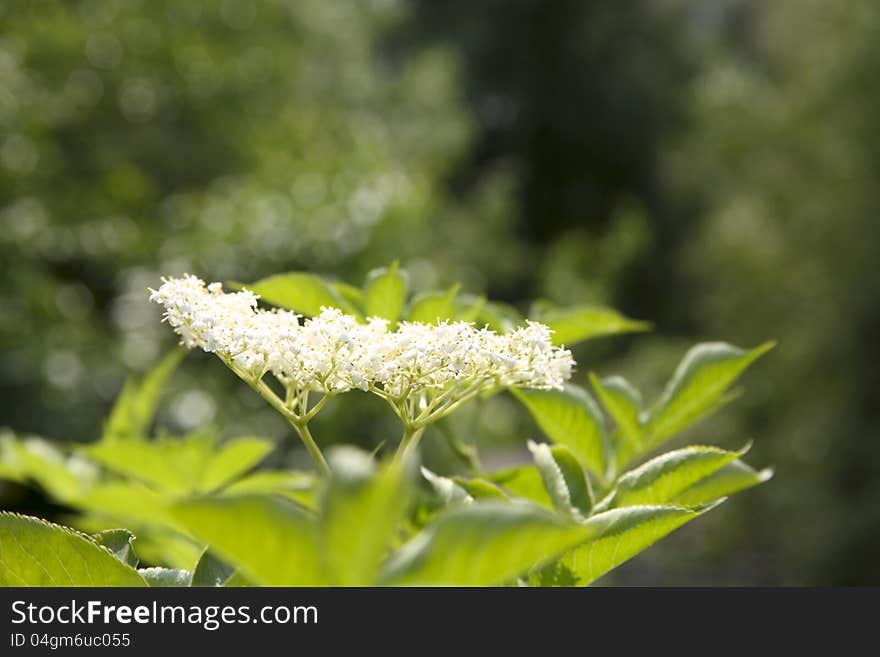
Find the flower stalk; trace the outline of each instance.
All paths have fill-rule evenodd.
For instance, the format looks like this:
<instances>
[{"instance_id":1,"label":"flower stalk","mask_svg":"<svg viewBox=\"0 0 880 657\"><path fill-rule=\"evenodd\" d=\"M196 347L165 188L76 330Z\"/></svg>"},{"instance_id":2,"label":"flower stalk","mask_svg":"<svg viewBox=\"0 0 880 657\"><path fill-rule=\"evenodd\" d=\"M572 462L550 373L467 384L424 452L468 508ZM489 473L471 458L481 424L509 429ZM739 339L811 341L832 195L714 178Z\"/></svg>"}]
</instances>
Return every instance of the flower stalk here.
<instances>
[{"instance_id":1,"label":"flower stalk","mask_svg":"<svg viewBox=\"0 0 880 657\"><path fill-rule=\"evenodd\" d=\"M243 380L274 408L288 420L312 458L322 475L330 475L330 468L323 454L311 433L308 426L309 421L320 411L329 399L331 395L324 395L312 408L308 410L308 391L300 391L299 395L288 389L284 401L276 394L262 378L256 378L249 375L227 359L222 358L227 367ZM297 407L302 410L299 414L295 411Z\"/></svg>"},{"instance_id":2,"label":"flower stalk","mask_svg":"<svg viewBox=\"0 0 880 657\"><path fill-rule=\"evenodd\" d=\"M426 427L413 428L412 426L406 426L394 458L395 462L400 462L406 460L417 448Z\"/></svg>"}]
</instances>

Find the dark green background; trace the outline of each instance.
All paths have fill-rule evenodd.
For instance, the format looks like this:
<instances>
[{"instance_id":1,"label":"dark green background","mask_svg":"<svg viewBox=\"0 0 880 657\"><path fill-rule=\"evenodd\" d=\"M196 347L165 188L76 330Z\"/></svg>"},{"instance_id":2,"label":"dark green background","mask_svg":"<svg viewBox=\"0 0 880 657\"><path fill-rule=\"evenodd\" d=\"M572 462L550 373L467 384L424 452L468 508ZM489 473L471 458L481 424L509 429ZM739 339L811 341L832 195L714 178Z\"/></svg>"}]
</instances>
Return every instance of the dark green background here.
<instances>
[{"instance_id":1,"label":"dark green background","mask_svg":"<svg viewBox=\"0 0 880 657\"><path fill-rule=\"evenodd\" d=\"M0 425L61 440L93 440L126 373L145 371L174 341L144 293L162 274L197 273L210 280L249 280L285 269L308 269L359 283L370 269L399 257L417 290L463 281L465 288L527 307L531 299L607 303L656 324L654 335L600 341L578 351L580 372L624 373L655 394L689 344L715 338L750 347L772 337L781 344L746 376L746 396L689 434L690 440L736 447L754 437L751 463L777 467L774 481L734 500L613 574L608 584L880 584L880 442L876 431L880 308L880 5L872 0L635 0L618 3L582 0L376 1L332 0L11 2L0 4ZM282 422L213 361L195 353L174 378L159 423L174 432L213 422L229 435L258 432L283 442L274 460L300 462ZM319 436L371 445L398 433L382 407L355 396L328 409L315 428ZM534 427L503 398L477 416L472 426L491 463L515 460ZM52 514L39 494L4 485L0 505ZM442 463L449 455L428 437L426 458Z\"/></svg>"}]
</instances>

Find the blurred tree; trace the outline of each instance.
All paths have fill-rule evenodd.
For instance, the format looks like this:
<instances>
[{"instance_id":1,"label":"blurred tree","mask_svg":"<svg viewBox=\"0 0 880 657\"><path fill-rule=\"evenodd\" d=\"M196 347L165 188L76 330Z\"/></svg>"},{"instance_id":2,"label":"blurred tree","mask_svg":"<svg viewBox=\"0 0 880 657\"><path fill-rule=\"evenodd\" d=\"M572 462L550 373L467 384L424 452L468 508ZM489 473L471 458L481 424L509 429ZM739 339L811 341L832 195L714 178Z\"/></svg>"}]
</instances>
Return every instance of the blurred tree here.
<instances>
[{"instance_id":1,"label":"blurred tree","mask_svg":"<svg viewBox=\"0 0 880 657\"><path fill-rule=\"evenodd\" d=\"M0 6L0 264L4 313L0 319L2 421L20 430L74 438L92 437L127 368L140 371L171 343L158 323L158 311L146 303L146 286L157 284L159 274L194 271L213 279L250 280L282 269L311 268L357 277L395 257L409 258L416 285L431 285L440 273L478 285L509 270L514 262L496 258L475 268L481 243L505 247L506 187L504 172L491 176L467 198L448 203L442 183L467 146L474 128L458 97L455 59L447 50L421 48L395 60L381 55L382 40L405 24L406 14L396 3L311 0L269 0L256 3L192 0L126 0L35 3L19 0ZM185 429L212 419L220 409L201 388L210 388L202 369L197 383L192 377L172 404L171 422ZM227 419L241 414L233 403Z\"/></svg>"},{"instance_id":2,"label":"blurred tree","mask_svg":"<svg viewBox=\"0 0 880 657\"><path fill-rule=\"evenodd\" d=\"M670 158L669 177L681 196L696 200L697 228L675 253L692 296L683 309L702 333L749 345L771 336L780 340L779 349L761 369L763 381L731 425L717 426L719 431L759 437L756 459L777 464L777 482L743 501L739 515L752 540L737 547L741 564L761 563L760 576L766 583L859 584L880 583L876 554L880 540L880 445L876 439L880 408L876 405L880 285L875 265L880 259L880 194L880 142L876 128L880 109L880 5L869 0L790 0L773 3L738 3L720 24L722 38L710 40L709 64L694 84L691 102L693 127ZM668 581L681 582L682 572L672 572Z\"/></svg>"},{"instance_id":3,"label":"blurred tree","mask_svg":"<svg viewBox=\"0 0 880 657\"><path fill-rule=\"evenodd\" d=\"M665 246L679 230L669 216L669 202L660 184L659 156L664 136L681 123L680 93L696 63L689 61L684 4L676 1L611 3L561 0L550 5L540 0L493 0L478 3L455 0L441 3L415 0L421 33L415 33L416 43L426 37L456 44L466 61L466 92L482 129L466 163L457 170L456 190L465 190L499 161L510 163L516 173L519 220L517 227L521 239L537 247L535 256L495 293L515 299L564 291L566 301L603 301L613 297L658 319L665 311L661 304L646 303L668 285L675 268L667 265ZM648 250L654 276L639 278L637 295L615 294L617 290L632 287L633 259ZM647 229L645 214L653 218L653 239Z\"/></svg>"}]
</instances>

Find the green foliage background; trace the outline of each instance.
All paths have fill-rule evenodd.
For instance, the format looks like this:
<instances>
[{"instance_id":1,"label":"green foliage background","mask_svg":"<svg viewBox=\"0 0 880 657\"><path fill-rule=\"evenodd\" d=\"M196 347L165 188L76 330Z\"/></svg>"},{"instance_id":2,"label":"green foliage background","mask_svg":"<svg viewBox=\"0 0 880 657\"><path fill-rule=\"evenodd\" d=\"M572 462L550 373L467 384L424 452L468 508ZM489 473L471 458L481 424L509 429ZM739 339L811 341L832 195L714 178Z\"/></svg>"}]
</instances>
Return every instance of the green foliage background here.
<instances>
[{"instance_id":1,"label":"green foliage background","mask_svg":"<svg viewBox=\"0 0 880 657\"><path fill-rule=\"evenodd\" d=\"M361 2L342 0L11 2L0 5L0 425L64 440L93 441L126 373L145 371L174 342L143 291L163 274L190 271L213 280L251 280L286 269L309 269L359 282L369 270L399 257L415 290L464 282L464 289L521 305L537 296L561 303L604 302L655 324L657 335L601 341L577 350L581 373L622 374L656 393L689 343L707 338L750 346L774 337L780 345L746 377L747 396L694 431L691 438L738 449L742 436L755 436L754 462L774 464L776 479L714 512L612 575L608 581L622 583L877 584L880 580L880 462L876 410L880 281L877 275L880 147L876 124L880 111L880 7L870 0L733 0L608 3L595 1ZM278 440L274 462L301 462L283 423L212 361L193 353L175 376L158 424L179 432L213 422L229 435L262 435ZM509 399L495 399L458 420L498 465L528 456L516 438L538 430ZM318 422L320 434L374 448L393 427L370 400L328 409ZM52 516L45 499L22 486L2 485L0 507ZM428 462L452 463L452 456L427 437Z\"/></svg>"}]
</instances>

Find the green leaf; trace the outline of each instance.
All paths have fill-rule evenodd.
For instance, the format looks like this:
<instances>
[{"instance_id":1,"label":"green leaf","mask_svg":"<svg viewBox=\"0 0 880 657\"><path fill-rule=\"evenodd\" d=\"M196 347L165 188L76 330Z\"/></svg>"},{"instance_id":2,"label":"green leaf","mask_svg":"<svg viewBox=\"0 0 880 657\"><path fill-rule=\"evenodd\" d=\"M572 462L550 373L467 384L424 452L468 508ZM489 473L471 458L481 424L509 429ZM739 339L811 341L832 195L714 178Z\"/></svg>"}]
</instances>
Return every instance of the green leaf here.
<instances>
[{"instance_id":1,"label":"green leaf","mask_svg":"<svg viewBox=\"0 0 880 657\"><path fill-rule=\"evenodd\" d=\"M570 449L562 445L553 445L549 448L552 456L564 479L568 489L572 505L584 515L590 515L594 502L594 497L589 480L586 476L582 467Z\"/></svg>"},{"instance_id":2,"label":"green leaf","mask_svg":"<svg viewBox=\"0 0 880 657\"><path fill-rule=\"evenodd\" d=\"M17 456L18 447L18 440L14 434L8 430L4 430L0 435L0 479L4 479L17 482L24 482L26 477L24 470L21 465Z\"/></svg>"},{"instance_id":3,"label":"green leaf","mask_svg":"<svg viewBox=\"0 0 880 657\"><path fill-rule=\"evenodd\" d=\"M514 496L528 500L546 508L553 509L553 503L548 494L540 474L534 465L523 465L497 471L488 475L488 479L494 483L499 485Z\"/></svg>"},{"instance_id":4,"label":"green leaf","mask_svg":"<svg viewBox=\"0 0 880 657\"><path fill-rule=\"evenodd\" d=\"M230 288L237 289L247 288L259 296L262 300L270 304L289 309L307 316L319 315L322 307L340 308L343 312L361 317L359 310L330 284L318 275L302 272L289 272L271 276L250 284L232 282L226 283Z\"/></svg>"},{"instance_id":5,"label":"green leaf","mask_svg":"<svg viewBox=\"0 0 880 657\"><path fill-rule=\"evenodd\" d=\"M534 571L529 574L529 585L536 587L572 587L577 586L577 577L564 563L556 561Z\"/></svg>"},{"instance_id":6,"label":"green leaf","mask_svg":"<svg viewBox=\"0 0 880 657\"><path fill-rule=\"evenodd\" d=\"M210 545L220 558L241 569L245 576L257 585L280 586L314 586L326 584L320 570L315 521L304 509L285 499L265 496L248 495L236 497L203 498L180 502L170 506L170 513L199 540Z\"/></svg>"},{"instance_id":7,"label":"green leaf","mask_svg":"<svg viewBox=\"0 0 880 657\"><path fill-rule=\"evenodd\" d=\"M651 328L651 323L631 319L610 308L586 305L565 308L551 309L539 314L536 319L550 327L553 332L553 344L570 346L595 337L645 331Z\"/></svg>"},{"instance_id":8,"label":"green leaf","mask_svg":"<svg viewBox=\"0 0 880 657\"><path fill-rule=\"evenodd\" d=\"M191 582L191 586L196 587L215 587L226 586L236 573L237 569L218 558L207 548L206 548L201 555L192 574Z\"/></svg>"},{"instance_id":9,"label":"green leaf","mask_svg":"<svg viewBox=\"0 0 880 657\"><path fill-rule=\"evenodd\" d=\"M364 305L364 294L362 289L354 285L338 281L330 282L330 287L355 308L362 312Z\"/></svg>"},{"instance_id":10,"label":"green leaf","mask_svg":"<svg viewBox=\"0 0 880 657\"><path fill-rule=\"evenodd\" d=\"M429 483L440 499L443 506L472 503L474 499L465 489L450 478L435 474L426 468L422 467L421 472L423 476Z\"/></svg>"},{"instance_id":11,"label":"green leaf","mask_svg":"<svg viewBox=\"0 0 880 657\"><path fill-rule=\"evenodd\" d=\"M256 438L238 438L224 443L208 458L198 477L198 482L195 490L207 492L216 489L237 478L254 467L273 449L274 445L268 440Z\"/></svg>"},{"instance_id":12,"label":"green leaf","mask_svg":"<svg viewBox=\"0 0 880 657\"><path fill-rule=\"evenodd\" d=\"M481 478L468 478L456 476L451 479L455 484L462 488L474 499L507 499L508 495L505 492L492 482Z\"/></svg>"},{"instance_id":13,"label":"green leaf","mask_svg":"<svg viewBox=\"0 0 880 657\"><path fill-rule=\"evenodd\" d=\"M671 506L634 506L611 510L592 516L583 524L595 532L596 537L566 554L561 563L576 577L578 585L588 585L611 570L647 548L682 525L697 517L716 505L694 508L686 508Z\"/></svg>"},{"instance_id":14,"label":"green leaf","mask_svg":"<svg viewBox=\"0 0 880 657\"><path fill-rule=\"evenodd\" d=\"M408 314L407 320L428 323L455 319L457 311L456 297L461 285L456 285L445 292L430 292L417 295Z\"/></svg>"},{"instance_id":15,"label":"green leaf","mask_svg":"<svg viewBox=\"0 0 880 657\"><path fill-rule=\"evenodd\" d=\"M463 294L458 298L455 318L460 321L471 322L477 322L484 310L487 300L484 295Z\"/></svg>"},{"instance_id":16,"label":"green leaf","mask_svg":"<svg viewBox=\"0 0 880 657\"><path fill-rule=\"evenodd\" d=\"M372 271L368 276L364 291L364 304L365 312L368 317L379 317L389 320L392 327L400 318L406 299L408 285L406 274L398 269L398 261L394 261L388 268L383 268Z\"/></svg>"},{"instance_id":17,"label":"green leaf","mask_svg":"<svg viewBox=\"0 0 880 657\"><path fill-rule=\"evenodd\" d=\"M145 582L134 569L118 560L107 548L99 545L86 536L70 529L32 517L0 511L0 586L145 586Z\"/></svg>"},{"instance_id":18,"label":"green leaf","mask_svg":"<svg viewBox=\"0 0 880 657\"><path fill-rule=\"evenodd\" d=\"M125 529L107 529L92 535L92 540L96 543L105 547L118 559L123 563L135 569L138 564L138 559L133 547L135 536L129 531Z\"/></svg>"},{"instance_id":19,"label":"green leaf","mask_svg":"<svg viewBox=\"0 0 880 657\"><path fill-rule=\"evenodd\" d=\"M610 496L609 504L617 507L641 505L659 505L672 502L684 491L737 459L748 451L750 444L740 451L733 452L710 446L692 446L665 453L622 475L618 480L615 490Z\"/></svg>"},{"instance_id":20,"label":"green leaf","mask_svg":"<svg viewBox=\"0 0 880 657\"><path fill-rule=\"evenodd\" d=\"M151 587L189 587L191 584L191 573L187 570L156 567L139 569L138 572L148 584Z\"/></svg>"},{"instance_id":21,"label":"green leaf","mask_svg":"<svg viewBox=\"0 0 880 657\"><path fill-rule=\"evenodd\" d=\"M156 525L143 525L135 524L137 537L136 546L137 554L141 561L147 563L162 564L166 567L189 570L197 560L203 548L184 536L181 532ZM97 520L97 516L92 516L91 522ZM77 517L77 523L82 521ZM103 524L108 524L104 519Z\"/></svg>"},{"instance_id":22,"label":"green leaf","mask_svg":"<svg viewBox=\"0 0 880 657\"><path fill-rule=\"evenodd\" d=\"M0 438L0 455L12 478L17 481L34 481L52 497L65 503L73 503L99 479L99 469L93 464L76 455L69 456L51 442L35 436L18 439L12 433Z\"/></svg>"},{"instance_id":23,"label":"green leaf","mask_svg":"<svg viewBox=\"0 0 880 657\"><path fill-rule=\"evenodd\" d=\"M386 567L382 582L393 585L450 585L481 586L501 584L534 567L541 565L593 536L597 530L584 524L569 522L532 504L485 501L450 509L393 555Z\"/></svg>"},{"instance_id":24,"label":"green leaf","mask_svg":"<svg viewBox=\"0 0 880 657\"><path fill-rule=\"evenodd\" d=\"M562 390L526 390L512 389L513 394L524 404L546 436L556 443L567 446L584 466L602 481L605 474L606 450L603 421L601 412L586 390L570 383Z\"/></svg>"},{"instance_id":25,"label":"green leaf","mask_svg":"<svg viewBox=\"0 0 880 657\"><path fill-rule=\"evenodd\" d=\"M485 324L490 329L500 333L505 333L512 330L522 323L522 316L514 306L498 302L486 302L480 310L475 321L478 324Z\"/></svg>"},{"instance_id":26,"label":"green leaf","mask_svg":"<svg viewBox=\"0 0 880 657\"><path fill-rule=\"evenodd\" d=\"M167 437L162 437L151 442L140 440L112 441L102 441L86 447L82 450L86 455L114 472L132 477L161 491L175 493L182 493L192 489L195 484L193 477L194 470L201 469L203 461L210 452L212 441L204 434L180 439Z\"/></svg>"},{"instance_id":27,"label":"green leaf","mask_svg":"<svg viewBox=\"0 0 880 657\"><path fill-rule=\"evenodd\" d=\"M404 515L410 498L410 481L403 465L397 463L377 469L373 459L366 453L350 447L336 449L328 455L332 473L321 501L319 547L330 583L342 586L366 586L374 583L381 563Z\"/></svg>"},{"instance_id":28,"label":"green leaf","mask_svg":"<svg viewBox=\"0 0 880 657\"><path fill-rule=\"evenodd\" d=\"M640 444L642 431L640 419L641 407L641 397L637 390L623 378L618 376L611 377L600 381L595 374L590 373L590 380L602 405L614 421L619 435L630 447L631 451L638 451Z\"/></svg>"},{"instance_id":29,"label":"green leaf","mask_svg":"<svg viewBox=\"0 0 880 657\"><path fill-rule=\"evenodd\" d=\"M218 447L213 436L203 433L198 433L183 437L161 437L151 441L136 440L118 441L102 441L83 449L84 453L113 471L129 476L155 487L158 491L177 494L198 491L210 491L237 477L257 464L273 447L272 443L266 440L254 438L242 438L229 441Z\"/></svg>"},{"instance_id":30,"label":"green leaf","mask_svg":"<svg viewBox=\"0 0 880 657\"><path fill-rule=\"evenodd\" d=\"M693 506L706 503L758 485L772 478L773 474L772 468L757 471L741 461L737 460L726 465L714 473L691 486L676 497L675 503L685 506Z\"/></svg>"},{"instance_id":31,"label":"green leaf","mask_svg":"<svg viewBox=\"0 0 880 657\"><path fill-rule=\"evenodd\" d=\"M583 470L571 451L563 445L550 446L529 441L528 447L532 454L546 490L556 510L572 518L579 520L589 515L593 505L592 492Z\"/></svg>"},{"instance_id":32,"label":"green leaf","mask_svg":"<svg viewBox=\"0 0 880 657\"><path fill-rule=\"evenodd\" d=\"M773 347L775 343L767 342L750 351L744 350L725 343L703 343L692 348L684 357L657 404L653 407L646 430L646 444L655 445L713 412L727 401L723 395L747 367L759 357Z\"/></svg>"},{"instance_id":33,"label":"green leaf","mask_svg":"<svg viewBox=\"0 0 880 657\"><path fill-rule=\"evenodd\" d=\"M316 487L316 475L312 472L259 470L244 477L223 488L217 493L224 495L261 494L276 493L287 497L312 510L317 510Z\"/></svg>"},{"instance_id":34,"label":"green leaf","mask_svg":"<svg viewBox=\"0 0 880 657\"><path fill-rule=\"evenodd\" d=\"M286 470L258 470L234 482L223 489L224 493L238 494L253 493L281 493L303 491L309 490L315 486L316 478L314 472Z\"/></svg>"},{"instance_id":35,"label":"green leaf","mask_svg":"<svg viewBox=\"0 0 880 657\"><path fill-rule=\"evenodd\" d=\"M105 424L102 439L107 440L131 438L141 438L147 436L155 414L162 392L169 377L175 370L186 353L185 349L177 348L167 354L140 382L132 378L127 380Z\"/></svg>"},{"instance_id":36,"label":"green leaf","mask_svg":"<svg viewBox=\"0 0 880 657\"><path fill-rule=\"evenodd\" d=\"M129 526L140 523L147 524L173 524L173 520L164 509L165 498L151 489L135 481L110 481L95 486L76 500L75 504L78 508L90 511L105 518L110 518L124 525ZM141 542L139 538L139 550Z\"/></svg>"}]
</instances>

